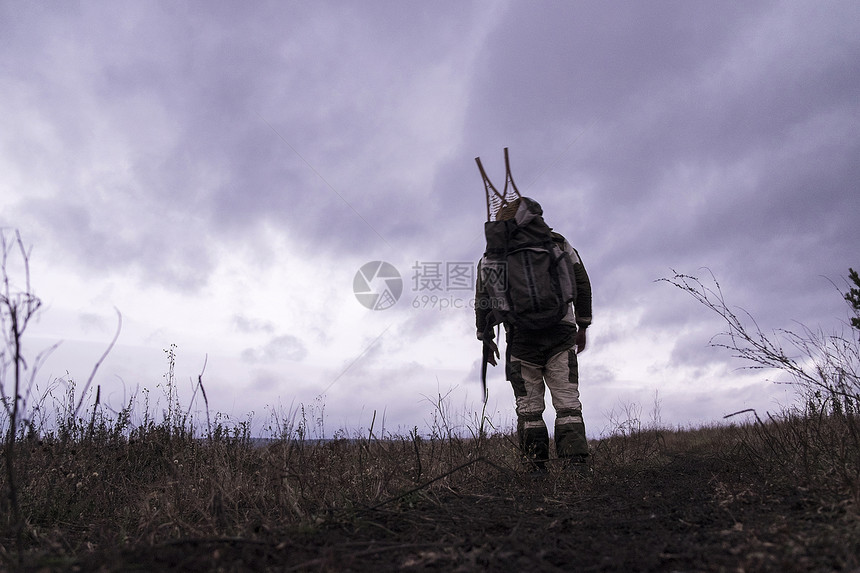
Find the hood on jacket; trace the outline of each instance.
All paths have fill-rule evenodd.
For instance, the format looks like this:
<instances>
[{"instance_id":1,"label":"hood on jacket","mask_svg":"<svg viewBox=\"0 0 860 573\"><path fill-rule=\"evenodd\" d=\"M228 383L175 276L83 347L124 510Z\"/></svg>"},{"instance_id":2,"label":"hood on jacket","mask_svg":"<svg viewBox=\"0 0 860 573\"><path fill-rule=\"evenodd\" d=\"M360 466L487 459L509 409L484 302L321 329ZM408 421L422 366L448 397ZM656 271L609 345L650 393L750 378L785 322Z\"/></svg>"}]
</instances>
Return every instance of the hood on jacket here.
<instances>
[{"instance_id":1,"label":"hood on jacket","mask_svg":"<svg viewBox=\"0 0 860 573\"><path fill-rule=\"evenodd\" d=\"M542 217L543 212L540 204L536 201L528 197L522 197L520 201L514 218L518 226L524 226L531 222L536 217Z\"/></svg>"}]
</instances>

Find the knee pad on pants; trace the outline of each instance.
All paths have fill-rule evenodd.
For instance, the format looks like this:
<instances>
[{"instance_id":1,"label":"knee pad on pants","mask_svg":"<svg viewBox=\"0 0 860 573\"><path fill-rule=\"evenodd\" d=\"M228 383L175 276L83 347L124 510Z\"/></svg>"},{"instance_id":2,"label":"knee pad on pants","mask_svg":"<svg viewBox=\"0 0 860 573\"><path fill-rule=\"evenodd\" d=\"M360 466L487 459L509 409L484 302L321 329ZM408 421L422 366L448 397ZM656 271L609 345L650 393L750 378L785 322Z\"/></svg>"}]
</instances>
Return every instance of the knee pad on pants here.
<instances>
[{"instance_id":1,"label":"knee pad on pants","mask_svg":"<svg viewBox=\"0 0 860 573\"><path fill-rule=\"evenodd\" d=\"M512 361L508 360L505 365L506 369L506 376L512 386L515 396L518 397L527 396L527 391L525 381L522 375L522 363L518 361Z\"/></svg>"}]
</instances>

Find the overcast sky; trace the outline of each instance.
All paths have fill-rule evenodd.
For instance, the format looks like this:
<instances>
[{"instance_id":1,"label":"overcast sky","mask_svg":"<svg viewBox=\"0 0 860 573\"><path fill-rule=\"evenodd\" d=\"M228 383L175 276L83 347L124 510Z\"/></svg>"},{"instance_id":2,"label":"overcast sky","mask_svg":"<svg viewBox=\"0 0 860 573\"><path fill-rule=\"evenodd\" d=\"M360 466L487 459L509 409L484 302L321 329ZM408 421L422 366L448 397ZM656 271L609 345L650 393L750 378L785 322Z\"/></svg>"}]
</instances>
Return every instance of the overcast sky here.
<instances>
[{"instance_id":1,"label":"overcast sky","mask_svg":"<svg viewBox=\"0 0 860 573\"><path fill-rule=\"evenodd\" d=\"M207 357L204 381L211 409L264 429L272 415L325 407L325 432L367 430L377 410L376 431L428 430L438 395L446 395L452 423L466 424L480 409L479 359L468 272L483 251L484 189L473 158L479 155L495 184L504 184L503 147L508 147L519 190L543 204L547 221L577 247L594 283L594 323L579 375L588 434L603 435L633 406L645 421L658 414L664 423L683 426L709 423L744 408L775 412L792 402L792 393L769 372L738 370L743 365L707 343L723 325L688 296L657 279L679 272L717 277L729 302L750 312L765 331L806 326L839 329L847 310L837 291L850 266L860 267L860 4L853 2L524 2L481 1L359 2L0 2L0 226L20 231L31 253L33 287L46 304L26 343L30 354L63 340L36 378L41 393L56 379L83 383L116 330L116 307L124 317L120 339L96 378L104 403L116 409L149 387L151 403L160 398L168 346L177 344L176 376L186 401ZM388 261L403 278L399 301L385 310L367 310L354 295L355 275L369 261ZM501 368L491 369L489 415L499 428L513 424L513 396Z\"/></svg>"}]
</instances>

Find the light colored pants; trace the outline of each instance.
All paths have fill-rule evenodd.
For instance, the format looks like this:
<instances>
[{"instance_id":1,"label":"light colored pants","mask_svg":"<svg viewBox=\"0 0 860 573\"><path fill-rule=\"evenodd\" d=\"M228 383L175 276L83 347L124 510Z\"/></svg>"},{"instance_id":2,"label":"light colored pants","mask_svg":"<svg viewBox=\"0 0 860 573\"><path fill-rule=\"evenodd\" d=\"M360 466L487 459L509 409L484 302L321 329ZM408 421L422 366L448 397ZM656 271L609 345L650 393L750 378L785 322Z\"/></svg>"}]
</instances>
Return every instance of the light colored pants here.
<instances>
[{"instance_id":1,"label":"light colored pants","mask_svg":"<svg viewBox=\"0 0 860 573\"><path fill-rule=\"evenodd\" d=\"M572 348L552 356L543 367L511 356L508 366L508 377L515 393L519 435L522 448L526 455L537 462L542 462L549 458L549 438L543 415L545 408L545 389L549 388L553 406L556 410L555 431L556 452L560 458L584 457L588 455L588 448L578 386L578 365L576 351Z\"/></svg>"}]
</instances>

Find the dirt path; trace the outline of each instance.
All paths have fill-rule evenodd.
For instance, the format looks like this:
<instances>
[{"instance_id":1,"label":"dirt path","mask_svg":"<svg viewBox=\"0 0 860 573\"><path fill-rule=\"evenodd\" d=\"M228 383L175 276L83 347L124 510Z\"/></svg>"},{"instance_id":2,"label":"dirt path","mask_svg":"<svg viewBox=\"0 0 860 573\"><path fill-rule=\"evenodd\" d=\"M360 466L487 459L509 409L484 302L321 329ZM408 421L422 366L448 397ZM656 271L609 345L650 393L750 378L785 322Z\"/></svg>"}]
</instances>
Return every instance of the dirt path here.
<instances>
[{"instance_id":1,"label":"dirt path","mask_svg":"<svg viewBox=\"0 0 860 573\"><path fill-rule=\"evenodd\" d=\"M540 479L499 470L488 471L470 487L457 490L439 483L373 509L357 508L324 517L316 526L282 532L260 531L253 542L246 539L188 540L113 556L126 569L328 571L805 571L859 570L860 528L845 503L824 507L801 489L762 483L720 460L691 454L649 465L634 472L620 469L582 479L556 470Z\"/></svg>"}]
</instances>

